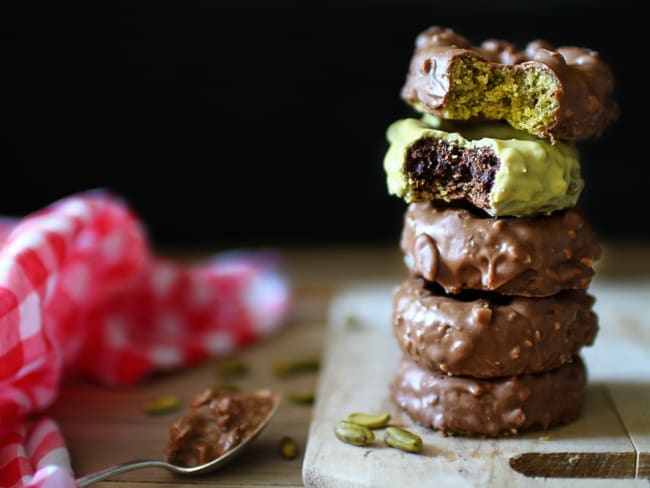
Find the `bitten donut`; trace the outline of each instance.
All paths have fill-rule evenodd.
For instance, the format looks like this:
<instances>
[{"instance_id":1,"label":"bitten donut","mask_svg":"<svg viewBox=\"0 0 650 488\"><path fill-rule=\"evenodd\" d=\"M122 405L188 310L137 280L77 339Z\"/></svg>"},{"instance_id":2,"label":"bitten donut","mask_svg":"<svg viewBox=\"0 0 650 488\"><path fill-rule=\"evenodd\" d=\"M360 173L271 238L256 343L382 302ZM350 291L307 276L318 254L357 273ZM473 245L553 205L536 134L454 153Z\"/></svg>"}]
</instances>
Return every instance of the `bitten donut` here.
<instances>
[{"instance_id":1,"label":"bitten donut","mask_svg":"<svg viewBox=\"0 0 650 488\"><path fill-rule=\"evenodd\" d=\"M405 84L401 93L403 99L417 110L449 119L466 120L477 117L506 120L512 126L543 138L577 140L597 137L609 125L619 118L619 106L611 97L614 87L614 78L610 68L595 51L579 47L555 47L542 40L533 41L522 51L516 49L514 45L503 40L488 40L475 47L465 38L449 29L434 26L421 33L418 37Z\"/></svg>"},{"instance_id":2,"label":"bitten donut","mask_svg":"<svg viewBox=\"0 0 650 488\"><path fill-rule=\"evenodd\" d=\"M455 124L432 116L426 116L421 119L405 119L397 121L390 126L386 134L391 146L383 159L389 193L402 198L407 202L433 200L442 200L448 202L467 202L493 216L515 216L520 217L549 214L553 211L575 206L583 187L578 153L573 144L560 142L553 144L512 128L506 124L493 122Z\"/></svg>"},{"instance_id":3,"label":"bitten donut","mask_svg":"<svg viewBox=\"0 0 650 488\"><path fill-rule=\"evenodd\" d=\"M592 265L600 256L601 252L597 237L578 209L568 209L545 217L525 219L500 219L486 218L466 209L440 207L427 202L410 204L405 215L401 244L406 265L412 274L438 283L449 293L457 293L466 289L493 291L508 295L533 296L549 296L565 289L587 289L594 273Z\"/></svg>"},{"instance_id":4,"label":"bitten donut","mask_svg":"<svg viewBox=\"0 0 650 488\"><path fill-rule=\"evenodd\" d=\"M583 401L586 382L586 370L579 357L572 362L550 372L515 376L499 379L479 379L461 376L451 376L441 373L433 373L407 358L403 358L399 366L392 387L392 396L395 402L418 424L440 430L447 434L480 435L496 437L514 434L536 427L547 429L552 426L569 422L579 416Z\"/></svg>"},{"instance_id":5,"label":"bitten donut","mask_svg":"<svg viewBox=\"0 0 650 488\"><path fill-rule=\"evenodd\" d=\"M437 285L426 284L423 279L407 279L396 288L393 297L392 321L394 334L400 347L409 358L427 368L452 375L467 375L480 378L498 377L549 371L569 362L581 347L592 344L598 331L597 318L591 309L595 299L583 291L565 291L546 298L511 297L477 292L468 292L454 296L446 296Z\"/></svg>"}]
</instances>

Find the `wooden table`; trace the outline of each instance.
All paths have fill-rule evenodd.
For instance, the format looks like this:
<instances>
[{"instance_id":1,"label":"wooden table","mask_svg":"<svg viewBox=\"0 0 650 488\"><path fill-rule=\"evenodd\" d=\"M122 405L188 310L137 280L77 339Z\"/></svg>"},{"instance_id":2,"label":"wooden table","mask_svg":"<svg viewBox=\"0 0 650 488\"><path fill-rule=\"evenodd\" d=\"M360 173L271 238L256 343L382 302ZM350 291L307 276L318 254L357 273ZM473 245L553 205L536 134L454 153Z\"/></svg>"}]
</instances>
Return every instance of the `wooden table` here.
<instances>
[{"instance_id":1,"label":"wooden table","mask_svg":"<svg viewBox=\"0 0 650 488\"><path fill-rule=\"evenodd\" d=\"M114 464L137 458L159 458L167 440L170 425L179 413L151 417L143 412L142 405L146 400L165 394L175 394L187 405L197 391L221 382L216 371L215 362L211 361L197 367L155 377L143 384L131 388L109 389L78 379L67 381L50 413L60 424L68 444L75 473L80 476ZM276 336L237 354L250 368L250 373L235 382L244 389L271 387L285 393L314 391L318 377L316 373L306 373L287 379L276 378L272 369L274 360L320 356L328 304L336 290L349 283L361 280L398 281L405 273L398 246L385 247L296 249L285 249L287 271L295 294L293 309L285 327ZM260 486L302 486L301 469L312 407L285 401L274 420L246 454L218 473L199 477L182 478L159 469L148 469L123 474L97 485L108 488L214 485L225 487ZM650 278L650 246L638 245L605 245L604 258L598 263L597 275L621 279ZM279 455L278 444L282 436L291 436L297 443L301 454L293 460L285 460Z\"/></svg>"}]
</instances>

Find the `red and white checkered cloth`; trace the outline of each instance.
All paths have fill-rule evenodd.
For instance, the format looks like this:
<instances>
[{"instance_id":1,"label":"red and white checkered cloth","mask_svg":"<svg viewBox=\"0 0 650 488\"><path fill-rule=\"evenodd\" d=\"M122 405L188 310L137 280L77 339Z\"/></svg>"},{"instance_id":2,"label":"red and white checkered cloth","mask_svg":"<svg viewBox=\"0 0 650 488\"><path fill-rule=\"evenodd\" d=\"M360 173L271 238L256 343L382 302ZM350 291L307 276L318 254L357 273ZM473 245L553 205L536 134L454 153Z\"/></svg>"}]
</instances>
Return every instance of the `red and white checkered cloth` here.
<instances>
[{"instance_id":1,"label":"red and white checkered cloth","mask_svg":"<svg viewBox=\"0 0 650 488\"><path fill-rule=\"evenodd\" d=\"M0 220L0 487L76 487L63 439L54 422L37 415L55 399L62 376L68 372L81 372L110 385L133 384L155 370L176 368L230 352L269 333L281 324L289 308L289 289L273 257L267 254L222 254L209 262L193 267L186 267L151 256L143 226L124 202L108 192L92 192L71 196L19 221Z\"/></svg>"}]
</instances>

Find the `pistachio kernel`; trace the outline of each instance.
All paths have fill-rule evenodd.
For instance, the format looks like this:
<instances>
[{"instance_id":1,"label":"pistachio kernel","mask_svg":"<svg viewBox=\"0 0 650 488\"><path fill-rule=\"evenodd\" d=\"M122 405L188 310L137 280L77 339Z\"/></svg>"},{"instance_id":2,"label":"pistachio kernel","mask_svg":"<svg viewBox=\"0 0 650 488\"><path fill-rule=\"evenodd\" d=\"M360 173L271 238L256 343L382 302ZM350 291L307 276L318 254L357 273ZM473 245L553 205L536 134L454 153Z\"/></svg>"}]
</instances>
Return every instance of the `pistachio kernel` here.
<instances>
[{"instance_id":1,"label":"pistachio kernel","mask_svg":"<svg viewBox=\"0 0 650 488\"><path fill-rule=\"evenodd\" d=\"M297 404L310 405L314 403L315 399L315 394L312 390L307 392L290 392L285 395L288 401L293 402L291 403Z\"/></svg>"},{"instance_id":2,"label":"pistachio kernel","mask_svg":"<svg viewBox=\"0 0 650 488\"><path fill-rule=\"evenodd\" d=\"M375 439L373 432L367 427L347 421L339 421L336 425L334 430L337 438L344 442L358 446L366 446L372 443Z\"/></svg>"},{"instance_id":3,"label":"pistachio kernel","mask_svg":"<svg viewBox=\"0 0 650 488\"><path fill-rule=\"evenodd\" d=\"M376 429L386 427L391 418L390 413L385 413L377 415L374 415L362 413L353 413L348 416L348 420L352 422L357 424L362 425L371 429Z\"/></svg>"},{"instance_id":4,"label":"pistachio kernel","mask_svg":"<svg viewBox=\"0 0 650 488\"><path fill-rule=\"evenodd\" d=\"M362 328L359 319L354 315L350 315L346 317L345 324L348 330L358 330Z\"/></svg>"},{"instance_id":5,"label":"pistachio kernel","mask_svg":"<svg viewBox=\"0 0 650 488\"><path fill-rule=\"evenodd\" d=\"M318 359L310 358L299 358L301 359L287 360L278 360L273 365L273 370L277 376L284 377L300 373L313 371L317 371L320 367L320 363Z\"/></svg>"},{"instance_id":6,"label":"pistachio kernel","mask_svg":"<svg viewBox=\"0 0 650 488\"><path fill-rule=\"evenodd\" d=\"M230 359L221 361L217 364L216 369L217 374L222 377L237 377L245 375L249 372L249 368L247 364L240 360L236 359Z\"/></svg>"},{"instance_id":7,"label":"pistachio kernel","mask_svg":"<svg viewBox=\"0 0 650 488\"><path fill-rule=\"evenodd\" d=\"M384 440L387 445L394 448L400 449L407 452L416 453L420 452L424 446L421 437L406 430L395 427L388 427L385 432Z\"/></svg>"},{"instance_id":8,"label":"pistachio kernel","mask_svg":"<svg viewBox=\"0 0 650 488\"><path fill-rule=\"evenodd\" d=\"M280 453L283 458L288 460L295 459L298 455L298 448L296 443L291 437L287 436L283 436L280 441L279 446Z\"/></svg>"},{"instance_id":9,"label":"pistachio kernel","mask_svg":"<svg viewBox=\"0 0 650 488\"><path fill-rule=\"evenodd\" d=\"M150 415L158 415L178 411L181 405L181 401L174 395L164 395L144 402L143 407L144 412Z\"/></svg>"}]
</instances>

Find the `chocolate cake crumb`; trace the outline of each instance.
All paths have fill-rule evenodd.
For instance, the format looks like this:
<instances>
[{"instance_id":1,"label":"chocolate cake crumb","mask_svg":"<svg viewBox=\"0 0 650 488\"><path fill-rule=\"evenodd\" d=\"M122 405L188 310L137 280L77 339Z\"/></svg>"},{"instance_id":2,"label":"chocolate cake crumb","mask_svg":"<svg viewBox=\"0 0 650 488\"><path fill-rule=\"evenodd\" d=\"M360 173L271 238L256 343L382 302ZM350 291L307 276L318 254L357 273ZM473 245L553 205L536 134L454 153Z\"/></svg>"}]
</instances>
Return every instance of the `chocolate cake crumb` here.
<instances>
[{"instance_id":1,"label":"chocolate cake crumb","mask_svg":"<svg viewBox=\"0 0 650 488\"><path fill-rule=\"evenodd\" d=\"M422 138L413 144L409 149L405 169L407 179L412 182L413 192L418 198L425 199L439 198L442 190L446 200L471 200L477 207L485 209L490 207L489 197L500 162L494 152L489 148L461 148L435 138Z\"/></svg>"}]
</instances>

